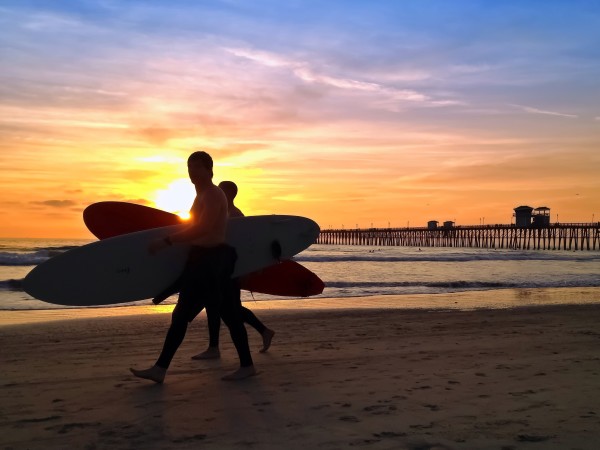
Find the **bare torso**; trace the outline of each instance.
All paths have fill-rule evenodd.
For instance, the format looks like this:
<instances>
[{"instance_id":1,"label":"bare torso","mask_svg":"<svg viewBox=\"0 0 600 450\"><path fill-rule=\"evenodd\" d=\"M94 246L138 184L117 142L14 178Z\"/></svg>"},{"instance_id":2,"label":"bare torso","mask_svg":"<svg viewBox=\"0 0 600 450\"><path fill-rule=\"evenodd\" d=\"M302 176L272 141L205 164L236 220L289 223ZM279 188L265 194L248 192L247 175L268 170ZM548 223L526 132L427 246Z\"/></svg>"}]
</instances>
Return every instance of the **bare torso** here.
<instances>
[{"instance_id":1,"label":"bare torso","mask_svg":"<svg viewBox=\"0 0 600 450\"><path fill-rule=\"evenodd\" d=\"M221 189L213 184L201 193L197 195L190 212L192 223L190 226L201 230L199 235L191 241L191 245L196 245L204 247L213 247L225 242L228 213L227 200Z\"/></svg>"}]
</instances>

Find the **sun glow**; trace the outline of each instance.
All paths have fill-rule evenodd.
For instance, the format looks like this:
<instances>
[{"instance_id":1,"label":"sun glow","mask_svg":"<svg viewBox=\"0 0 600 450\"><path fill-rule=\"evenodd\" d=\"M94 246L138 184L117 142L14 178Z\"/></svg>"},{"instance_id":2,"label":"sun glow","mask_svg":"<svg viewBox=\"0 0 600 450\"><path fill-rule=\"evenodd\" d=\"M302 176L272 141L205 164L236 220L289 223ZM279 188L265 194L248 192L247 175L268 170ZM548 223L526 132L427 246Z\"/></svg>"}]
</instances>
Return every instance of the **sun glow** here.
<instances>
[{"instance_id":1,"label":"sun glow","mask_svg":"<svg viewBox=\"0 0 600 450\"><path fill-rule=\"evenodd\" d=\"M193 186L187 178L182 178L176 180L169 184L167 188L162 190L158 190L154 197L154 203L157 208L179 215L182 219L186 220L190 218L189 212L196 194Z\"/></svg>"}]
</instances>

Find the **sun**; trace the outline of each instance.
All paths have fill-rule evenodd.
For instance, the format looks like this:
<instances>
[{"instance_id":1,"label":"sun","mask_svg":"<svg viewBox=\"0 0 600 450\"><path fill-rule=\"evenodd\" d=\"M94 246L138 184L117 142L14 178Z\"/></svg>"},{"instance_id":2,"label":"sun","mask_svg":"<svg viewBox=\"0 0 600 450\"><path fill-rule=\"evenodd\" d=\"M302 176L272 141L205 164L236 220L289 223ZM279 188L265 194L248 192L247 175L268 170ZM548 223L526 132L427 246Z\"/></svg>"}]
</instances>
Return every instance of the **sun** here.
<instances>
[{"instance_id":1,"label":"sun","mask_svg":"<svg viewBox=\"0 0 600 450\"><path fill-rule=\"evenodd\" d=\"M194 187L187 178L181 178L170 183L166 189L156 191L154 198L154 203L157 208L174 213L186 220L190 217L189 212L196 194Z\"/></svg>"}]
</instances>

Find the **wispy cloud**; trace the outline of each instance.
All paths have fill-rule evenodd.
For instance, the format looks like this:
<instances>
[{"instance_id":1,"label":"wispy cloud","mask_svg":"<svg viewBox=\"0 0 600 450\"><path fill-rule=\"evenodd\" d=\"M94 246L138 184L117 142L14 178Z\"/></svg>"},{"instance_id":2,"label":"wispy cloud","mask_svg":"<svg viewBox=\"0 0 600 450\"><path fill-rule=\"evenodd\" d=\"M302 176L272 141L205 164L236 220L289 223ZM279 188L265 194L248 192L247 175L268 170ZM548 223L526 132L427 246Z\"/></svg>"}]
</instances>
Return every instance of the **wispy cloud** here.
<instances>
[{"instance_id":1,"label":"wispy cloud","mask_svg":"<svg viewBox=\"0 0 600 450\"><path fill-rule=\"evenodd\" d=\"M554 111L544 110L526 106L515 104L511 104L509 105L520 109L526 112L534 114L539 114L555 116L563 117L568 118L577 118L580 116L576 115L563 113Z\"/></svg>"},{"instance_id":2,"label":"wispy cloud","mask_svg":"<svg viewBox=\"0 0 600 450\"><path fill-rule=\"evenodd\" d=\"M41 206L47 206L55 208L68 208L77 205L77 203L71 200L49 200L45 201L35 201L30 203L36 205Z\"/></svg>"},{"instance_id":3,"label":"wispy cloud","mask_svg":"<svg viewBox=\"0 0 600 450\"><path fill-rule=\"evenodd\" d=\"M38 13L34 13L24 21L22 25L24 28L36 31L56 31L65 32L65 30L76 30L89 29L90 24L79 21L72 16L61 14L46 12L42 12Z\"/></svg>"},{"instance_id":4,"label":"wispy cloud","mask_svg":"<svg viewBox=\"0 0 600 450\"><path fill-rule=\"evenodd\" d=\"M445 106L458 104L457 100L447 99L438 99L424 93L411 89L401 89L375 82L337 76L324 73L314 68L309 62L290 59L274 53L245 48L226 48L225 50L238 57L248 59L262 65L269 67L286 69L299 79L307 83L312 83L345 90L359 92L378 94L384 96L388 101L421 104L427 106ZM375 104L390 106L385 102L373 103Z\"/></svg>"},{"instance_id":5,"label":"wispy cloud","mask_svg":"<svg viewBox=\"0 0 600 450\"><path fill-rule=\"evenodd\" d=\"M35 118L15 117L3 118L1 122L8 123L21 123L30 125L34 124L41 125L48 125L85 128L112 128L125 129L130 128L128 124L108 122L62 119L45 119Z\"/></svg>"},{"instance_id":6,"label":"wispy cloud","mask_svg":"<svg viewBox=\"0 0 600 450\"><path fill-rule=\"evenodd\" d=\"M455 65L450 68L451 72L459 74L472 74L485 73L490 72L493 68L493 66L486 64L475 65L465 64L458 64L460 65Z\"/></svg>"}]
</instances>

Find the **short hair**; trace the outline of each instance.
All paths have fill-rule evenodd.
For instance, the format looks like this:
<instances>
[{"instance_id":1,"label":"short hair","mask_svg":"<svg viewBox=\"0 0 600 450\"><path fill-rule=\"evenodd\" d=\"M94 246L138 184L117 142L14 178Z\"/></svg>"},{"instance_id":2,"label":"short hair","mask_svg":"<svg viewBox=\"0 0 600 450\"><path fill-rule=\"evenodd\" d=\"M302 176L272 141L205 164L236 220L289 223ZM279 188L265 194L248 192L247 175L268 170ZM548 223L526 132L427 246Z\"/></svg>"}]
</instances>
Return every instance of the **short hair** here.
<instances>
[{"instance_id":1,"label":"short hair","mask_svg":"<svg viewBox=\"0 0 600 450\"><path fill-rule=\"evenodd\" d=\"M208 170L212 171L213 167L213 160L211 156L207 153L203 151L196 151L189 156L187 161L188 165L191 164L200 163Z\"/></svg>"},{"instance_id":2,"label":"short hair","mask_svg":"<svg viewBox=\"0 0 600 450\"><path fill-rule=\"evenodd\" d=\"M232 199L236 197L238 191L238 187L237 186L234 182L230 181L221 181L223 182L219 183L219 187L227 194L230 194L226 196Z\"/></svg>"}]
</instances>

